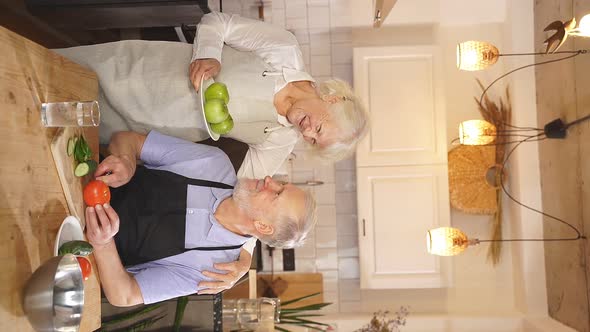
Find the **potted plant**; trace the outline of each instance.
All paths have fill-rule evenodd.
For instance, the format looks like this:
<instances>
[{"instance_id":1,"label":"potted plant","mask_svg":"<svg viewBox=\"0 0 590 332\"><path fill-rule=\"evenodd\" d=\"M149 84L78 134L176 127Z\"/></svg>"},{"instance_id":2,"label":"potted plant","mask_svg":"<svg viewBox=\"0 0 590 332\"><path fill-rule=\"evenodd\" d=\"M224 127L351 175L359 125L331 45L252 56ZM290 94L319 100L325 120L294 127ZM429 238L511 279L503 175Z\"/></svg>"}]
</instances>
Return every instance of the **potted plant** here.
<instances>
[{"instance_id":1,"label":"potted plant","mask_svg":"<svg viewBox=\"0 0 590 332\"><path fill-rule=\"evenodd\" d=\"M289 332L291 331L285 327L288 325L292 325L304 327L315 330L323 331L330 328L329 324L320 323L309 318L321 316L323 315L316 312L332 303L320 303L296 307L291 307L296 303L305 299L313 297L322 293L318 292L305 296L301 297L281 303L280 322L281 323L275 324L275 330L283 332ZM288 306L291 306L290 308L284 308Z\"/></svg>"}]
</instances>

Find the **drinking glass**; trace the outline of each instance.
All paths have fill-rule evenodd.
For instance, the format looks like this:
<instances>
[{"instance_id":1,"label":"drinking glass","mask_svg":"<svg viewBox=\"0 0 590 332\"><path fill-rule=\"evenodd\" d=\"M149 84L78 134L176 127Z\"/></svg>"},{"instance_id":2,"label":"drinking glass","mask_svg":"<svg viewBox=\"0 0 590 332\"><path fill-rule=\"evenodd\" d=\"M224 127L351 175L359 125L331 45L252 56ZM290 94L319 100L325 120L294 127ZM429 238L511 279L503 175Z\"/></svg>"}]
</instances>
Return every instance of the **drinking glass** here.
<instances>
[{"instance_id":1,"label":"drinking glass","mask_svg":"<svg viewBox=\"0 0 590 332\"><path fill-rule=\"evenodd\" d=\"M100 111L98 101L71 101L69 102L55 102L43 103L41 109L41 118L42 124L46 127L60 127L91 126L98 126L100 122Z\"/></svg>"},{"instance_id":2,"label":"drinking glass","mask_svg":"<svg viewBox=\"0 0 590 332\"><path fill-rule=\"evenodd\" d=\"M234 299L222 300L222 325L224 331L229 331L238 330L239 328L237 317L237 300Z\"/></svg>"},{"instance_id":3,"label":"drinking glass","mask_svg":"<svg viewBox=\"0 0 590 332\"><path fill-rule=\"evenodd\" d=\"M274 323L280 322L279 318L280 314L280 300L277 298L259 298L255 299L239 299L237 302L237 315L239 324L242 328L255 330L263 324Z\"/></svg>"}]
</instances>

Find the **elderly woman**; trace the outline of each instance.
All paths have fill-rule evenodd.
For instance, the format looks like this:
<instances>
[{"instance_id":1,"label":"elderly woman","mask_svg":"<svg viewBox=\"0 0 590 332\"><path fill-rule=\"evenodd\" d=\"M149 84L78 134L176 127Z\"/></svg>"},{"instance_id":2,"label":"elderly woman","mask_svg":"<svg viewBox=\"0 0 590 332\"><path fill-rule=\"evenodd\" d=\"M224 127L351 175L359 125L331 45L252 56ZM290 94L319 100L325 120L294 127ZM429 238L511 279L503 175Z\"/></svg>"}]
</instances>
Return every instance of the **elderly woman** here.
<instances>
[{"instance_id":1,"label":"elderly woman","mask_svg":"<svg viewBox=\"0 0 590 332\"><path fill-rule=\"evenodd\" d=\"M213 12L202 17L193 46L183 43L144 41L126 41L58 50L61 54L93 69L99 75L100 87L101 125L100 134L101 142L106 143L114 131L129 130L146 133L151 129L192 141L199 141L208 138L197 91L203 79L212 78L227 85L230 96L228 108L234 121L234 129L226 136L249 144L249 149L237 177L258 178L275 174L292 151L300 136L313 146L320 156L334 160L347 156L367 131L367 119L361 103L346 83L339 80L331 80L316 86L314 79L304 71L304 62L295 37L289 32L266 23L223 13Z\"/></svg>"}]
</instances>

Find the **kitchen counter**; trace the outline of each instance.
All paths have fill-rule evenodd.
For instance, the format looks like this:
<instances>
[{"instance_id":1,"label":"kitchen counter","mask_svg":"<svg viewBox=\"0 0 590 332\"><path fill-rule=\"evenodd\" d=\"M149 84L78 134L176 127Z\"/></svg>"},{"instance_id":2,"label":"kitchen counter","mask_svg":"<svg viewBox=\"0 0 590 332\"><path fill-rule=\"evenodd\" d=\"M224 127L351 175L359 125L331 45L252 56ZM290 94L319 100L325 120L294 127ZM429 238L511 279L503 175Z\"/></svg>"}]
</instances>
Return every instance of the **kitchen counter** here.
<instances>
[{"instance_id":1,"label":"kitchen counter","mask_svg":"<svg viewBox=\"0 0 590 332\"><path fill-rule=\"evenodd\" d=\"M23 288L31 275L39 266L53 256L53 250L58 230L65 217L72 214L66 201L50 147L58 128L43 128L40 118L41 102L53 101L96 100L98 92L98 81L94 73L0 26L0 89L2 96L0 100L0 220L0 262L2 269L0 280L0 331L33 331L21 307ZM80 331L93 331L100 327L100 290L96 267L93 262L94 271L85 284L85 300ZM98 152L98 127L85 128L85 135L93 151Z\"/></svg>"}]
</instances>

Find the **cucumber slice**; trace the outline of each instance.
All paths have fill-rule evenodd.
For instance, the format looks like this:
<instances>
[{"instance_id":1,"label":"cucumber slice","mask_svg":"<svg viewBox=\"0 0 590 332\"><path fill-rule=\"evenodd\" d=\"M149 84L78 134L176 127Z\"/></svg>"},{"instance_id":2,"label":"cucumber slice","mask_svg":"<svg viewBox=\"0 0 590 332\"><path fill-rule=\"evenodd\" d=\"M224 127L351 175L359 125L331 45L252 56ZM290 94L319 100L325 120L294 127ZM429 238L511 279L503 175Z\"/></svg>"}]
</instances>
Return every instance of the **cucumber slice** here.
<instances>
[{"instance_id":1,"label":"cucumber slice","mask_svg":"<svg viewBox=\"0 0 590 332\"><path fill-rule=\"evenodd\" d=\"M80 162L76 167L74 171L75 176L80 177L84 176L88 174L90 170L90 168L89 164L85 162Z\"/></svg>"},{"instance_id":2,"label":"cucumber slice","mask_svg":"<svg viewBox=\"0 0 590 332\"><path fill-rule=\"evenodd\" d=\"M70 241L65 243L61 245L58 251L58 255L64 255L68 253L73 254L77 256L86 256L90 255L93 251L93 246L89 243L85 241L76 240L74 241Z\"/></svg>"},{"instance_id":3,"label":"cucumber slice","mask_svg":"<svg viewBox=\"0 0 590 332\"><path fill-rule=\"evenodd\" d=\"M73 137L70 137L67 143L67 155L70 156L74 153L75 142Z\"/></svg>"}]
</instances>

